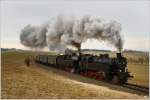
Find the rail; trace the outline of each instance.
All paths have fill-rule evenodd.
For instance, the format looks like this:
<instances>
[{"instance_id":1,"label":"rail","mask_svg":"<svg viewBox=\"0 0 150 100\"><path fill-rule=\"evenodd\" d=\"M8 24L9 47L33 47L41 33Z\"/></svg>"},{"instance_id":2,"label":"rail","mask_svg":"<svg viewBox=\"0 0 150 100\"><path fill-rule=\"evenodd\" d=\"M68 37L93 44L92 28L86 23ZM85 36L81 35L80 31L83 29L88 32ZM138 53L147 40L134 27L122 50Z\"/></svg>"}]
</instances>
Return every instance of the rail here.
<instances>
[{"instance_id":1,"label":"rail","mask_svg":"<svg viewBox=\"0 0 150 100\"><path fill-rule=\"evenodd\" d=\"M128 83L127 83L123 85L123 87L130 88L130 89L142 92L149 94L149 88L147 87L142 86L134 84Z\"/></svg>"}]
</instances>

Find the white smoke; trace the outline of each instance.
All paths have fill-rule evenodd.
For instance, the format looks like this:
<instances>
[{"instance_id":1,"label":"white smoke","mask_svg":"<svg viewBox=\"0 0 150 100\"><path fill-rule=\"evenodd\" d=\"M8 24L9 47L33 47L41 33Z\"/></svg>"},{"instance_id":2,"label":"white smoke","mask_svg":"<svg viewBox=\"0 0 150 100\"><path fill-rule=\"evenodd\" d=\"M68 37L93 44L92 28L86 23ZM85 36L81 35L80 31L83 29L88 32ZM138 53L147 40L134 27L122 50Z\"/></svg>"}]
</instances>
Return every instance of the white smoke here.
<instances>
[{"instance_id":1,"label":"white smoke","mask_svg":"<svg viewBox=\"0 0 150 100\"><path fill-rule=\"evenodd\" d=\"M22 30L20 38L21 39L21 43L27 46L34 47L43 47L47 44L50 50L64 50L68 47L66 46L72 46L78 48L76 49L80 49L81 44L87 40L90 39L97 39L101 41L104 41L112 45L118 49L120 52L123 47L123 42L122 38L120 34L121 30L121 24L115 21L106 22L100 18L93 18L89 16L85 16L81 18L77 19L73 18L74 17L66 18L61 16L57 16L55 20L52 20L48 27L47 26L39 27L35 27L27 26ZM46 40L47 38L47 42Z\"/></svg>"},{"instance_id":2,"label":"white smoke","mask_svg":"<svg viewBox=\"0 0 150 100\"><path fill-rule=\"evenodd\" d=\"M38 26L34 26L28 25L24 27L25 28L21 30L20 38L20 42L24 45L28 47L35 48L41 48L45 47L47 43L46 42L46 36L47 30L46 25Z\"/></svg>"}]
</instances>

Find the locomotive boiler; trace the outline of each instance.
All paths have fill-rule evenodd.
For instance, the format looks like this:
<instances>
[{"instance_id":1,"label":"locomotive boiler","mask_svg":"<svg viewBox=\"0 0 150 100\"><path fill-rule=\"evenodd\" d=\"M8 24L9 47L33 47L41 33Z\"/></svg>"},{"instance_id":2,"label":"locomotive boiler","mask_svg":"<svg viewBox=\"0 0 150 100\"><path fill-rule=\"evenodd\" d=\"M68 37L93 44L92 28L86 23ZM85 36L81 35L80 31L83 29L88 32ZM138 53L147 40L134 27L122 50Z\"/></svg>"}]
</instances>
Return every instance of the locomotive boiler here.
<instances>
[{"instance_id":1,"label":"locomotive boiler","mask_svg":"<svg viewBox=\"0 0 150 100\"><path fill-rule=\"evenodd\" d=\"M99 80L103 80L116 84L122 84L127 83L128 79L131 77L132 77L128 71L127 66L127 61L125 57L123 57L121 53L117 53L116 56L117 57L110 58L108 54L100 54L99 56L95 56L87 54L83 54L79 56L78 57L75 53L71 55L52 55L38 55L35 60L36 62L51 66L55 67L56 68L70 72L79 74L84 76L93 78Z\"/></svg>"}]
</instances>

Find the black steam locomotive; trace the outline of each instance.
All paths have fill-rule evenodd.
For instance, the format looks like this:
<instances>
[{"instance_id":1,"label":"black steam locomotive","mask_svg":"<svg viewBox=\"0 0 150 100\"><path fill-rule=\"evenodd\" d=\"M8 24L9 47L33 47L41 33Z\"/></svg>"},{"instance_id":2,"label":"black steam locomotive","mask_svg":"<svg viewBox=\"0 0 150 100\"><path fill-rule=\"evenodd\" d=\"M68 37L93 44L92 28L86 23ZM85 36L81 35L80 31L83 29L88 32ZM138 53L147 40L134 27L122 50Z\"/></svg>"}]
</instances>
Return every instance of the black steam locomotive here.
<instances>
[{"instance_id":1,"label":"black steam locomotive","mask_svg":"<svg viewBox=\"0 0 150 100\"><path fill-rule=\"evenodd\" d=\"M95 56L87 54L81 55L83 56L71 55L40 55L36 56L35 60L36 62L51 66L53 66L56 68L60 69L74 73L77 73L82 75L85 76L94 78L98 80L103 80L116 84L123 84L127 82L129 78L129 77L133 77L129 74L127 67L127 62L126 58L121 55L121 53L117 53L117 56L114 58L110 58L108 54L100 54L99 56Z\"/></svg>"}]
</instances>

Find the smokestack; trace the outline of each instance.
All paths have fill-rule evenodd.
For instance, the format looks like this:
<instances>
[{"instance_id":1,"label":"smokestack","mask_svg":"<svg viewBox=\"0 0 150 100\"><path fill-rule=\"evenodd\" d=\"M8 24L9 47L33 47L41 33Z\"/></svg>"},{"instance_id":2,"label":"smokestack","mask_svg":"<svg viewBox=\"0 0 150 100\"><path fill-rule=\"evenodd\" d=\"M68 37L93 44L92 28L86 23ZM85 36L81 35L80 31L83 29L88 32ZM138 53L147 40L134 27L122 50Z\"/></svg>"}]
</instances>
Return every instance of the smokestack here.
<instances>
[{"instance_id":1,"label":"smokestack","mask_svg":"<svg viewBox=\"0 0 150 100\"><path fill-rule=\"evenodd\" d=\"M117 53L116 56L117 54L117 58L122 58L122 57L121 53Z\"/></svg>"}]
</instances>

